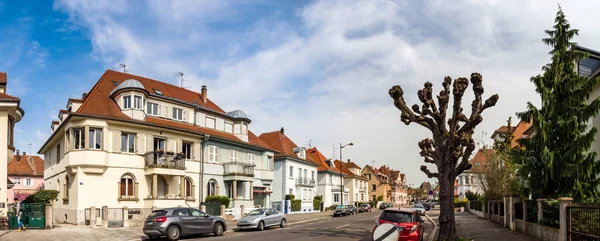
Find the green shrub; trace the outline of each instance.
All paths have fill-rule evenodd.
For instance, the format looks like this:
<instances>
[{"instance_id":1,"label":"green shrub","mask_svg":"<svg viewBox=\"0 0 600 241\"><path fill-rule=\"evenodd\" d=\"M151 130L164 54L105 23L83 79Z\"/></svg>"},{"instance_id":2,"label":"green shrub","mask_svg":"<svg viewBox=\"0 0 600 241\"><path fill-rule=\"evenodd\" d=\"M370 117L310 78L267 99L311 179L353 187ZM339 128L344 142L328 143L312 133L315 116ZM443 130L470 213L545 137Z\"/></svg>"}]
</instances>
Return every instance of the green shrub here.
<instances>
[{"instance_id":1,"label":"green shrub","mask_svg":"<svg viewBox=\"0 0 600 241\"><path fill-rule=\"evenodd\" d=\"M285 200L294 200L295 199L295 195L291 194L287 194L285 197Z\"/></svg>"},{"instance_id":2,"label":"green shrub","mask_svg":"<svg viewBox=\"0 0 600 241\"><path fill-rule=\"evenodd\" d=\"M313 198L313 209L316 210L320 210L320 206L322 201L322 196L321 196L318 195Z\"/></svg>"},{"instance_id":3,"label":"green shrub","mask_svg":"<svg viewBox=\"0 0 600 241\"><path fill-rule=\"evenodd\" d=\"M27 203L45 203L47 204L57 199L59 192L56 190L40 190L36 192L36 193L29 196L22 202Z\"/></svg>"},{"instance_id":4,"label":"green shrub","mask_svg":"<svg viewBox=\"0 0 600 241\"><path fill-rule=\"evenodd\" d=\"M295 200L291 200L291 207L292 211L300 211L301 209L302 200L301 200L293 199Z\"/></svg>"},{"instance_id":5,"label":"green shrub","mask_svg":"<svg viewBox=\"0 0 600 241\"><path fill-rule=\"evenodd\" d=\"M384 199L385 198L381 195L377 197L377 201L383 201Z\"/></svg>"},{"instance_id":6,"label":"green shrub","mask_svg":"<svg viewBox=\"0 0 600 241\"><path fill-rule=\"evenodd\" d=\"M470 208L474 210L481 211L483 211L483 202L479 200L474 200L470 201Z\"/></svg>"},{"instance_id":7,"label":"green shrub","mask_svg":"<svg viewBox=\"0 0 600 241\"><path fill-rule=\"evenodd\" d=\"M326 208L326 211L336 210L334 209L339 205L335 204L333 205L332 205Z\"/></svg>"},{"instance_id":8,"label":"green shrub","mask_svg":"<svg viewBox=\"0 0 600 241\"><path fill-rule=\"evenodd\" d=\"M206 202L216 203L220 203L220 204L225 206L225 208L228 208L230 204L231 200L228 197L224 196L207 196L206 198Z\"/></svg>"},{"instance_id":9,"label":"green shrub","mask_svg":"<svg viewBox=\"0 0 600 241\"><path fill-rule=\"evenodd\" d=\"M377 203L378 202L373 200L368 202L369 204L372 208L376 208Z\"/></svg>"},{"instance_id":10,"label":"green shrub","mask_svg":"<svg viewBox=\"0 0 600 241\"><path fill-rule=\"evenodd\" d=\"M455 202L454 205L454 207L465 207L467 206L467 202L465 201L458 201L460 202Z\"/></svg>"}]
</instances>

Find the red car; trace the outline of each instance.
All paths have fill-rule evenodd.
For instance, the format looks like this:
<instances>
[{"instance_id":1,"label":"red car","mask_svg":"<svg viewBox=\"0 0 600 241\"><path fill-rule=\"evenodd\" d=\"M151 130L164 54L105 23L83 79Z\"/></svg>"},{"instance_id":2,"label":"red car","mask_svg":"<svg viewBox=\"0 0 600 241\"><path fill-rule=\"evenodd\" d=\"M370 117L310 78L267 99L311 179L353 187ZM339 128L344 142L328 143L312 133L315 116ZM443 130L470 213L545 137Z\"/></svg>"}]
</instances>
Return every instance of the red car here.
<instances>
[{"instance_id":1,"label":"red car","mask_svg":"<svg viewBox=\"0 0 600 241\"><path fill-rule=\"evenodd\" d=\"M386 223L392 224L397 227L399 232L398 239L400 241L422 241L424 237L423 236L424 228L422 224L424 222L418 214L414 210L405 208L386 208L380 215L373 230L373 234L376 228L380 225Z\"/></svg>"}]
</instances>

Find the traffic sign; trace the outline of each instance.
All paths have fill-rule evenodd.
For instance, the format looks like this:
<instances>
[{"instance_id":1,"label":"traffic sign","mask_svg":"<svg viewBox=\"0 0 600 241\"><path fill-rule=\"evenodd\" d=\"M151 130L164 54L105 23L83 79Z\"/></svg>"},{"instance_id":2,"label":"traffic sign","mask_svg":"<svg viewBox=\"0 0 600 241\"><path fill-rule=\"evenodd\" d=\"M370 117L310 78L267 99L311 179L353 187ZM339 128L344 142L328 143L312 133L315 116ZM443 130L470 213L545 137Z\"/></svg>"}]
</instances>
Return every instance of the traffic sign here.
<instances>
[{"instance_id":1,"label":"traffic sign","mask_svg":"<svg viewBox=\"0 0 600 241\"><path fill-rule=\"evenodd\" d=\"M398 227L388 223L385 223L380 225L375 229L373 233L373 237L372 237L374 241L397 241L399 237L399 231L400 231Z\"/></svg>"},{"instance_id":2,"label":"traffic sign","mask_svg":"<svg viewBox=\"0 0 600 241\"><path fill-rule=\"evenodd\" d=\"M433 195L433 191L431 189L429 192L429 195Z\"/></svg>"}]
</instances>

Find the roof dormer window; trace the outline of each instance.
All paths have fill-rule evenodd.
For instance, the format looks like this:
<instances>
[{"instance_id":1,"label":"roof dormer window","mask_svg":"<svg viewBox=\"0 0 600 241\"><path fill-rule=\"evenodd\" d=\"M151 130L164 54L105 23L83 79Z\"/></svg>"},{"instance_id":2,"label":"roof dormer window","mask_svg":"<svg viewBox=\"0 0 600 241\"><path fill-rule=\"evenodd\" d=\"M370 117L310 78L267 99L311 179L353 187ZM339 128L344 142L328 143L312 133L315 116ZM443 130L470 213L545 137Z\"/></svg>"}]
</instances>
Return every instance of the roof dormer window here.
<instances>
[{"instance_id":1,"label":"roof dormer window","mask_svg":"<svg viewBox=\"0 0 600 241\"><path fill-rule=\"evenodd\" d=\"M123 109L130 109L131 107L131 96L124 96L123 99Z\"/></svg>"},{"instance_id":2,"label":"roof dormer window","mask_svg":"<svg viewBox=\"0 0 600 241\"><path fill-rule=\"evenodd\" d=\"M142 97L140 96L134 95L134 109L142 110L143 108L143 104Z\"/></svg>"},{"instance_id":3,"label":"roof dormer window","mask_svg":"<svg viewBox=\"0 0 600 241\"><path fill-rule=\"evenodd\" d=\"M299 157L304 159L305 157L306 159L306 153L304 149L302 147L298 153L298 155Z\"/></svg>"},{"instance_id":4,"label":"roof dormer window","mask_svg":"<svg viewBox=\"0 0 600 241\"><path fill-rule=\"evenodd\" d=\"M161 91L158 89L153 89L155 93L159 95L163 95Z\"/></svg>"}]
</instances>

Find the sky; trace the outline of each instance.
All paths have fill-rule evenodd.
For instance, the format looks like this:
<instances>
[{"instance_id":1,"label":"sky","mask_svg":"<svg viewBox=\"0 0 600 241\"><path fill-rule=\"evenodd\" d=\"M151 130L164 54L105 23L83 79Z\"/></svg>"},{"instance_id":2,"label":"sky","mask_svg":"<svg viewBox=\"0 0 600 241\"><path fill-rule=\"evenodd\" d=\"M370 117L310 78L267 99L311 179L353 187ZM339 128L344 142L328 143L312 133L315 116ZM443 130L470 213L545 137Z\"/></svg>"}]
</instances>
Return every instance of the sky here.
<instances>
[{"instance_id":1,"label":"sky","mask_svg":"<svg viewBox=\"0 0 600 241\"><path fill-rule=\"evenodd\" d=\"M400 111L395 108L387 90L394 85L402 85L408 104L418 103L416 92L427 81L433 82L435 94L439 92L444 77L469 77L474 71L483 74L486 98L497 92L500 97L498 104L483 114L484 121L477 128L474 136L479 145L491 143L490 135L511 116L517 122L515 113L524 110L528 101L540 103L529 77L541 74L541 67L550 61L549 48L541 42L545 30L552 28L559 2L572 26L581 32L575 41L588 48L600 50L600 36L594 16L600 1L583 1L459 0L450 2L442 0L422 1L399 0L391 1L364 0L290 1L243 0L143 1L109 0L0 1L0 72L8 72L8 94L19 96L26 116L15 127L15 146L23 152L37 152L51 133L51 121L57 119L58 111L65 108L69 97L79 98L93 86L107 69L119 70L119 64L124 62L131 73L179 85L179 79L173 73L184 72L184 87L200 92L201 85L208 85L208 97L226 111L241 109L252 119L251 130L256 133L274 131L284 127L287 136L300 146L315 146L327 156L339 158L339 143L355 143L343 149L343 160L349 159L361 165L387 165L406 174L408 183L417 185L429 179L418 168L424 164L417 145L418 141L432 135L417 124L407 126L400 122ZM468 115L473 93L469 90L462 105Z\"/></svg>"}]
</instances>

